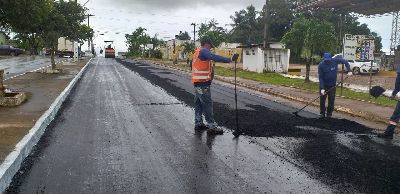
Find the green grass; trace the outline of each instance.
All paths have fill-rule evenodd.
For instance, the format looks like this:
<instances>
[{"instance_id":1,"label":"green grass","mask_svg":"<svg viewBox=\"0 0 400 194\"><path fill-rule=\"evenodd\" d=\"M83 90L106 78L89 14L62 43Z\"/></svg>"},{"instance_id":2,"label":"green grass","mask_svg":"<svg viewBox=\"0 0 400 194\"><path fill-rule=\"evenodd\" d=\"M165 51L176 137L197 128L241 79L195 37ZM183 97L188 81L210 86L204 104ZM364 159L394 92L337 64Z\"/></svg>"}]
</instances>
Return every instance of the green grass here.
<instances>
[{"instance_id":1,"label":"green grass","mask_svg":"<svg viewBox=\"0 0 400 194\"><path fill-rule=\"evenodd\" d=\"M292 86L317 93L318 93L319 89L319 84L314 82L306 83L301 79L293 79L284 77L279 74L275 73L259 73L251 72L243 70L237 70L237 76L245 79L276 85ZM375 98L371 98L369 94L364 93L360 92L356 92L346 88L343 88L343 96L351 98L354 98L362 100L374 102L381 105L388 106L395 106L397 102L389 99L385 97L381 97L376 99ZM218 75L228 77L234 77L234 70L232 69L221 67L215 67L215 74ZM337 94L341 91L338 89Z\"/></svg>"}]
</instances>

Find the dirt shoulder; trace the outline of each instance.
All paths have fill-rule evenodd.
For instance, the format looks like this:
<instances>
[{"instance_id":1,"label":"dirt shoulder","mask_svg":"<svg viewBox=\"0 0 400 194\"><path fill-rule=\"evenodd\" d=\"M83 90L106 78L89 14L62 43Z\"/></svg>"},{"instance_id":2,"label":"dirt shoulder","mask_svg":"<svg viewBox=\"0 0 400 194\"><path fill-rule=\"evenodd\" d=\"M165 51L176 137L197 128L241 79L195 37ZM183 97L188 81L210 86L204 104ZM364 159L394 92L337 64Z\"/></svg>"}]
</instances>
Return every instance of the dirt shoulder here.
<instances>
[{"instance_id":1,"label":"dirt shoulder","mask_svg":"<svg viewBox=\"0 0 400 194\"><path fill-rule=\"evenodd\" d=\"M58 65L57 68L62 69L62 73L58 74L45 74L37 72L29 73L13 79L5 81L6 88L16 91L28 92L28 100L20 106L14 107L0 107L0 162L2 162L9 153L13 150L15 146L30 130L45 111L47 111L50 106L53 102L85 65L89 60L82 60L77 63L66 62Z\"/></svg>"}]
</instances>

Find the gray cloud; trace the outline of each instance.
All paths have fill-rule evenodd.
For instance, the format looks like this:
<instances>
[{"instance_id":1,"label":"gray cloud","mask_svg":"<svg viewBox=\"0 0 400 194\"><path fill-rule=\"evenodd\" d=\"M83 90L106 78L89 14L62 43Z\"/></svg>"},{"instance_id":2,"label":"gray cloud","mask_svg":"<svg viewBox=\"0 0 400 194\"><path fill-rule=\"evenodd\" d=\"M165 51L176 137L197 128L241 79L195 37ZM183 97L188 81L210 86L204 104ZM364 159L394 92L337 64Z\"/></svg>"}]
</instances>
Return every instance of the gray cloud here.
<instances>
[{"instance_id":1,"label":"gray cloud","mask_svg":"<svg viewBox=\"0 0 400 194\"><path fill-rule=\"evenodd\" d=\"M219 22L221 26L231 23L229 16L233 15L235 11L243 9L252 3L259 11L265 2L264 0L203 0L198 2L185 0L90 0L86 7L90 8L89 12L95 15L91 20L92 26L96 31L103 32L107 32L105 36L99 36L96 40L98 45L102 45L102 40L115 40L117 45L117 50L126 50L124 34L132 32L138 27L145 27L151 35L158 33L161 38L165 38L172 37L180 31L187 31L192 34L191 22L200 23L214 18ZM391 16L372 19L361 19L361 21L369 24L373 31L377 31L383 38L384 49L389 47L389 43L391 24ZM84 3L88 0L79 0L80 3Z\"/></svg>"},{"instance_id":2,"label":"gray cloud","mask_svg":"<svg viewBox=\"0 0 400 194\"><path fill-rule=\"evenodd\" d=\"M264 1L260 0L203 0L198 2L194 1L182 0L116 0L112 1L106 0L96 0L103 3L110 2L118 6L129 7L143 8L151 10L165 9L169 9L174 8L172 9L189 8L197 8L202 6L209 7L221 6L238 7L243 7L247 6L251 4L258 6L262 5Z\"/></svg>"}]
</instances>

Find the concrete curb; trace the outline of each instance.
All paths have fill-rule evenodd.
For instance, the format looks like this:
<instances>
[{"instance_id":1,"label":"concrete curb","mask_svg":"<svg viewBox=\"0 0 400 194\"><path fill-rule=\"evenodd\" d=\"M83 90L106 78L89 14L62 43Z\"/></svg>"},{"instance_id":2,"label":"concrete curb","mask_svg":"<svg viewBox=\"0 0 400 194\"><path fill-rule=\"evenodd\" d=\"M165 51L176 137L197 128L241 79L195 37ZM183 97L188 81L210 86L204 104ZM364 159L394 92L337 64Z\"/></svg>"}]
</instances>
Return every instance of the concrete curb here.
<instances>
[{"instance_id":1,"label":"concrete curb","mask_svg":"<svg viewBox=\"0 0 400 194\"><path fill-rule=\"evenodd\" d=\"M81 78L83 74L86 70L93 58L81 69L81 70L64 90L56 99L51 105L49 109L39 118L33 127L28 134L24 136L22 140L17 144L13 152L11 152L0 166L0 193L4 193L4 192L8 187L11 182L13 177L19 170L22 163L27 156L31 153L32 149L38 142L44 133L47 127L52 121L55 117L66 99L69 95L71 91L75 86Z\"/></svg>"}]
</instances>

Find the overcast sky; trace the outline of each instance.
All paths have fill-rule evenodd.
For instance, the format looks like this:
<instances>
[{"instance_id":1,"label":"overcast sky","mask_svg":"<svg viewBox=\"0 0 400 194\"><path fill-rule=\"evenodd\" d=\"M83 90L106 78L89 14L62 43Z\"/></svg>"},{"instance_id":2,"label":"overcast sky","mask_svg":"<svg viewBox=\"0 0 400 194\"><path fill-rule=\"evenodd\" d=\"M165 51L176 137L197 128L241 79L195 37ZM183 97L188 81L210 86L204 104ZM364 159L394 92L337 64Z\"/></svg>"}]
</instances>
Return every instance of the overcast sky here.
<instances>
[{"instance_id":1,"label":"overcast sky","mask_svg":"<svg viewBox=\"0 0 400 194\"><path fill-rule=\"evenodd\" d=\"M194 22L198 24L215 18L220 24L223 27L229 28L231 21L230 17L236 11L243 9L248 5L253 4L257 10L261 10L265 0L206 0L198 1L176 0L90 0L86 5L89 9L89 13L94 15L90 20L90 26L96 31L96 35L104 33L104 36L97 36L94 41L97 47L104 46L104 40L113 40L118 51L124 51L127 49L124 35L132 32L138 27L145 27L149 35L159 34L159 37L166 40L172 38L181 31L188 31L193 38L193 28L190 24ZM384 39L384 50L387 51L390 44L391 22L391 16L384 16L376 18L364 18L360 19L361 22L366 23ZM82 4L88 0L78 0Z\"/></svg>"}]
</instances>

